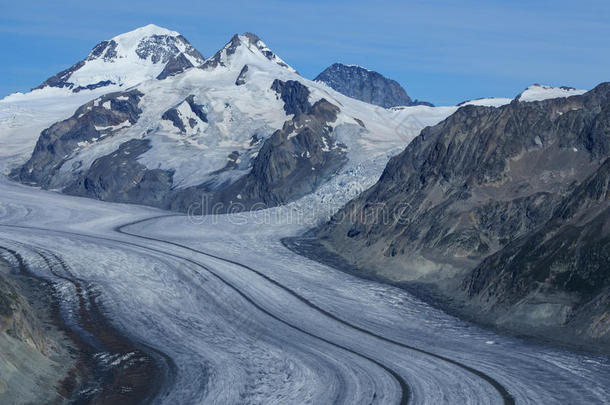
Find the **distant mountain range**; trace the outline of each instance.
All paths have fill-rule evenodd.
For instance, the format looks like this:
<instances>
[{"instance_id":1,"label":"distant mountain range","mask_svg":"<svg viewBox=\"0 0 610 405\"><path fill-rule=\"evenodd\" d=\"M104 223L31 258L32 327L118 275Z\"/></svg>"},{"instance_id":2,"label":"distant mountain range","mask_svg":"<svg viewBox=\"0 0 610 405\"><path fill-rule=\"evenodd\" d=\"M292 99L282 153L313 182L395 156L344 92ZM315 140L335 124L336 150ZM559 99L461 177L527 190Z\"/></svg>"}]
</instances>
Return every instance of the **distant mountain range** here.
<instances>
[{"instance_id":1,"label":"distant mountain range","mask_svg":"<svg viewBox=\"0 0 610 405\"><path fill-rule=\"evenodd\" d=\"M23 108L26 112L13 115L10 130L20 133L21 145L33 142L36 131L23 129L38 122L42 131L27 162L23 163L24 153L16 153L13 159L21 164L11 170L11 177L25 183L104 200L146 204L182 212L203 199L217 211L240 210L284 204L310 194L340 171L404 146L426 125L436 123L454 111L456 107L385 109L347 97L322 83L305 79L271 50L255 34L234 35L222 49L206 59L179 33L152 24L98 43L85 59L49 79L29 93L11 95L0 102L0 108ZM335 81L360 81L374 90L376 96L400 94L408 104L413 104L399 84L367 70L365 77L337 77ZM49 111L51 105L61 105L62 112Z\"/></svg>"}]
</instances>

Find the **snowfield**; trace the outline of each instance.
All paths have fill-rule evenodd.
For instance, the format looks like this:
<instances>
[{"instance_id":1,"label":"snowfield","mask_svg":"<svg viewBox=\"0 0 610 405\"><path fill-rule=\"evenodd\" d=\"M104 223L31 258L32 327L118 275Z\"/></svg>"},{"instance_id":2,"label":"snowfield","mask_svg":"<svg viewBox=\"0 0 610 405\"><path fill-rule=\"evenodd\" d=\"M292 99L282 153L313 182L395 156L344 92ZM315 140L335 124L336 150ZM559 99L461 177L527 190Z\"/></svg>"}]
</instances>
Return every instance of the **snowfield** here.
<instances>
[{"instance_id":1,"label":"snowfield","mask_svg":"<svg viewBox=\"0 0 610 405\"><path fill-rule=\"evenodd\" d=\"M30 157L41 131L49 127L56 122L70 117L78 107L96 97L106 93L107 89L99 89L74 93L67 89L51 88L45 88L31 91L25 94L19 93L11 94L0 101L0 172L7 173L9 169L24 163Z\"/></svg>"},{"instance_id":2,"label":"snowfield","mask_svg":"<svg viewBox=\"0 0 610 405\"><path fill-rule=\"evenodd\" d=\"M567 97L584 94L587 90L582 90L566 87L560 87L558 88L539 84L535 84L530 86L519 95L516 98L521 102L528 102L539 101L549 99Z\"/></svg>"}]
</instances>

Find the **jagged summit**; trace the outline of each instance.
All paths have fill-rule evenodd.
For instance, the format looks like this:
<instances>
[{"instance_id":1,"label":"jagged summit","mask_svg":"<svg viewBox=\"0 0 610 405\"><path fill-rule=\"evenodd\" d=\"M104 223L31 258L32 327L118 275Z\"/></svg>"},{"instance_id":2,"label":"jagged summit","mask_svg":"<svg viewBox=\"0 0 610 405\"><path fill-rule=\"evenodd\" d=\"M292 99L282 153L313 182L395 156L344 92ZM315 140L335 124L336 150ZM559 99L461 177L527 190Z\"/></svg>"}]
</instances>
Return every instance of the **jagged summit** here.
<instances>
[{"instance_id":1,"label":"jagged summit","mask_svg":"<svg viewBox=\"0 0 610 405\"><path fill-rule=\"evenodd\" d=\"M377 72L370 70L358 65L348 65L340 63L334 63L317 76L314 80L319 82L324 83L333 89L343 94L356 99L387 108L399 106L403 106L418 105L422 104L431 106L430 103L415 101L410 98L403 87L397 82L384 76Z\"/></svg>"},{"instance_id":2,"label":"jagged summit","mask_svg":"<svg viewBox=\"0 0 610 405\"><path fill-rule=\"evenodd\" d=\"M279 66L294 72L296 71L287 64L279 57L255 34L248 32L242 34L235 34L225 46L214 54L211 58L207 59L201 67L203 69L215 68L219 66L226 67L231 67L237 65L236 67L241 69L245 64L266 64L270 61Z\"/></svg>"},{"instance_id":3,"label":"jagged summit","mask_svg":"<svg viewBox=\"0 0 610 405\"><path fill-rule=\"evenodd\" d=\"M40 89L48 87L63 88L76 92L110 86L121 87L130 87L143 81L157 77L163 78L181 71L189 67L202 65L204 57L179 33L153 24L149 24L98 43L84 60L78 62L69 68L48 79L35 89ZM170 68L166 69L169 64Z\"/></svg>"}]
</instances>

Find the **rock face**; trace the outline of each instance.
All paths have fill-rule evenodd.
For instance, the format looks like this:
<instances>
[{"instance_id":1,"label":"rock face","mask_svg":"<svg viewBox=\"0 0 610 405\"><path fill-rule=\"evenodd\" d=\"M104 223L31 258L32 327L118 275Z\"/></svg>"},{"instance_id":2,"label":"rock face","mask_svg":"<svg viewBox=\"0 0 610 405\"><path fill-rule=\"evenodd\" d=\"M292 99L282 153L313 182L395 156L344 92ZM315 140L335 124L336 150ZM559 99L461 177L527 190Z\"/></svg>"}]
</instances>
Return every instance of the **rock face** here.
<instances>
[{"instance_id":1,"label":"rock face","mask_svg":"<svg viewBox=\"0 0 610 405\"><path fill-rule=\"evenodd\" d=\"M283 128L277 131L265 142L253 164L252 171L245 177L223 192L224 201L233 201L242 203L245 209L262 208L283 204L310 193L327 180L347 162L346 146L336 141L332 135L332 128L328 125L334 121L340 109L323 99L307 108L307 112L298 113L295 118L285 123Z\"/></svg>"},{"instance_id":2,"label":"rock face","mask_svg":"<svg viewBox=\"0 0 610 405\"><path fill-rule=\"evenodd\" d=\"M203 105L195 103L195 95L189 95L185 100L176 107L171 108L164 113L161 118L172 122L173 126L179 129L183 133L187 133L187 125L191 130L202 124L208 122L206 114Z\"/></svg>"},{"instance_id":3,"label":"rock face","mask_svg":"<svg viewBox=\"0 0 610 405\"><path fill-rule=\"evenodd\" d=\"M295 114L295 115L307 113L311 106L308 100L309 94L307 87L298 82L293 80L285 82L276 79L273 83L271 88L278 93L284 104L284 111L288 114Z\"/></svg>"},{"instance_id":4,"label":"rock face","mask_svg":"<svg viewBox=\"0 0 610 405\"><path fill-rule=\"evenodd\" d=\"M249 70L248 65L244 65L239 74L235 82L235 85L239 86L245 84L246 82L246 77L248 70Z\"/></svg>"},{"instance_id":5,"label":"rock face","mask_svg":"<svg viewBox=\"0 0 610 405\"><path fill-rule=\"evenodd\" d=\"M157 77L157 79L162 80L168 77L173 76L182 72L189 68L194 67L191 61L181 52L178 56L174 56L168 61L163 70Z\"/></svg>"},{"instance_id":6,"label":"rock face","mask_svg":"<svg viewBox=\"0 0 610 405\"><path fill-rule=\"evenodd\" d=\"M142 94L136 90L123 93L111 93L89 102L79 108L71 118L57 123L42 132L37 142L31 158L22 166L11 173L11 177L25 183L38 185L49 188L53 187L59 170L69 156L80 148L86 147L89 142L94 142L102 138L110 137L119 130L135 123L138 119L141 112L138 106Z\"/></svg>"},{"instance_id":7,"label":"rock face","mask_svg":"<svg viewBox=\"0 0 610 405\"><path fill-rule=\"evenodd\" d=\"M25 343L41 353L46 353L48 350L48 342L43 332L43 328L27 301L20 293L17 287L3 275L0 275L0 335L6 334L11 337ZM1 265L6 266L3 262Z\"/></svg>"},{"instance_id":8,"label":"rock face","mask_svg":"<svg viewBox=\"0 0 610 405\"><path fill-rule=\"evenodd\" d=\"M0 350L2 354L0 362L0 402L4 404L48 403L61 404L68 403L70 369L75 366L75 356L77 349L57 327L54 323L51 314L54 302L51 298L53 290L31 279L10 272L8 263L3 258L8 251L0 246ZM79 379L73 378L74 383L79 383Z\"/></svg>"},{"instance_id":9,"label":"rock face","mask_svg":"<svg viewBox=\"0 0 610 405\"><path fill-rule=\"evenodd\" d=\"M340 93L359 100L387 108L397 106L405 106L421 104L431 105L432 104L414 101L409 97L404 89L395 81L385 77L378 73L359 66L336 63L327 68L313 80L322 82Z\"/></svg>"},{"instance_id":10,"label":"rock face","mask_svg":"<svg viewBox=\"0 0 610 405\"><path fill-rule=\"evenodd\" d=\"M550 220L537 230L513 241L500 251L488 257L465 279L463 286L469 298L492 313L498 313L504 323L520 324L526 327L567 324L582 336L602 339L610 343L610 248L610 157L600 168L583 182L556 207Z\"/></svg>"},{"instance_id":11,"label":"rock face","mask_svg":"<svg viewBox=\"0 0 610 405\"><path fill-rule=\"evenodd\" d=\"M160 207L166 207L166 201L171 190L173 172L157 169L150 169L138 162L137 158L150 148L148 140L138 140L134 139L121 144L117 150L110 154L96 159L88 170L84 173L71 185L67 187L64 191L69 194L84 196L108 201L125 202L137 202L143 204Z\"/></svg>"},{"instance_id":12,"label":"rock face","mask_svg":"<svg viewBox=\"0 0 610 405\"><path fill-rule=\"evenodd\" d=\"M318 234L326 244L360 266L373 268L382 276L398 281L414 280L432 283L453 297L467 292L471 299L484 295L489 302L514 303L528 294L537 282L548 282L548 288L568 294L570 288L582 288L583 295L589 284L607 280L608 258L599 252L604 247L602 225L605 218L575 208L574 203L606 206L604 178L608 164L601 165L610 154L610 84L604 83L584 95L533 102L514 101L508 105L498 108L471 106L462 107L442 123L425 129L401 154L391 159L377 184L346 205ZM529 308L528 313L547 310L544 302ZM549 317L549 323L559 327L566 319ZM581 300L576 300L561 310L569 312ZM594 325L590 318L583 321L588 326ZM557 281L547 281L561 273ZM567 225L573 220L580 225Z\"/></svg>"}]
</instances>

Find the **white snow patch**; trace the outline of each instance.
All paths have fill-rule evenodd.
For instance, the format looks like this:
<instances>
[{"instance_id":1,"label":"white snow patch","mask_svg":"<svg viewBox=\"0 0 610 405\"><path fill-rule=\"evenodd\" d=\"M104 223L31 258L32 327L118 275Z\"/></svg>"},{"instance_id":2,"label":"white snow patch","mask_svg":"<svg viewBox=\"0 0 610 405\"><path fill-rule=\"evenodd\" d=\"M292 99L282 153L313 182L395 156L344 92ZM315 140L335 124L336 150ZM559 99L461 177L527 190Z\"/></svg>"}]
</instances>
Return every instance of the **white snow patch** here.
<instances>
[{"instance_id":1,"label":"white snow patch","mask_svg":"<svg viewBox=\"0 0 610 405\"><path fill-rule=\"evenodd\" d=\"M567 97L584 94L588 90L580 90L569 88L560 88L536 84L529 87L520 94L517 98L518 101L525 102L530 102L556 98Z\"/></svg>"},{"instance_id":2,"label":"white snow patch","mask_svg":"<svg viewBox=\"0 0 610 405\"><path fill-rule=\"evenodd\" d=\"M466 101L458 105L460 106L472 105L477 106L500 107L504 105L508 104L513 100L509 98L493 97L490 98L484 98Z\"/></svg>"}]
</instances>

